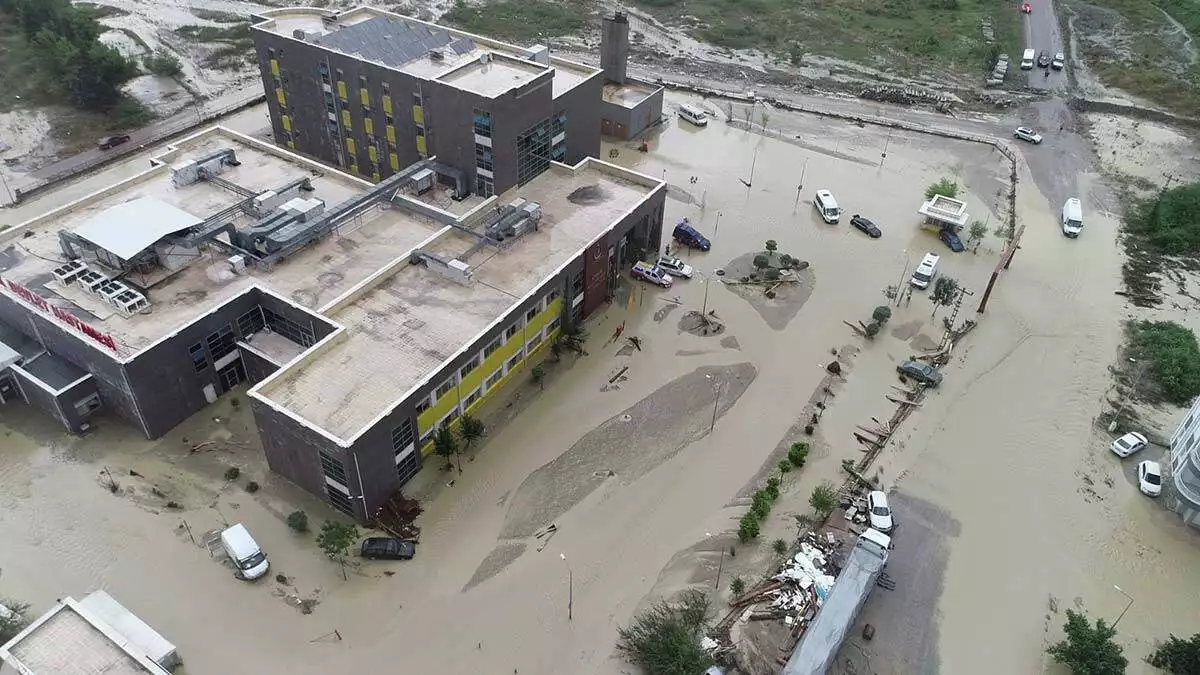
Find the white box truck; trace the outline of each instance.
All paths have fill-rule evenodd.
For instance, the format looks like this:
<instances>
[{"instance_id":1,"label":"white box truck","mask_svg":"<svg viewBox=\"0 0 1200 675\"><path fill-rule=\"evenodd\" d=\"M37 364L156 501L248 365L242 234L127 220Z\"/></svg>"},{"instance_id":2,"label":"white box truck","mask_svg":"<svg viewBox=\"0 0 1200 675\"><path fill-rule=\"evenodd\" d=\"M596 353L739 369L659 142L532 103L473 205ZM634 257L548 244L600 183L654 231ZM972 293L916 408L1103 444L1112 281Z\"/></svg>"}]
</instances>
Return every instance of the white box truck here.
<instances>
[{"instance_id":1,"label":"white box truck","mask_svg":"<svg viewBox=\"0 0 1200 675\"><path fill-rule=\"evenodd\" d=\"M1034 49L1025 49L1023 53L1020 68L1023 70L1031 70L1034 68L1034 64L1036 53Z\"/></svg>"}]
</instances>

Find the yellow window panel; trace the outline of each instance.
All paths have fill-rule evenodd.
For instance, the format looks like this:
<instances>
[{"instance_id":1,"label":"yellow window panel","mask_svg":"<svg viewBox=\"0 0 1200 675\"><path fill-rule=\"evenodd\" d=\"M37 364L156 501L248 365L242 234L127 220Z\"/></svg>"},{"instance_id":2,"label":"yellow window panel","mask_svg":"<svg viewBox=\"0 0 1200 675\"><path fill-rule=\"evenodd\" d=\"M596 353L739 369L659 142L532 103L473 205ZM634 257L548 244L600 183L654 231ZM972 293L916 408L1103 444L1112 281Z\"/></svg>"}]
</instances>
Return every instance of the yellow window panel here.
<instances>
[{"instance_id":1,"label":"yellow window panel","mask_svg":"<svg viewBox=\"0 0 1200 675\"><path fill-rule=\"evenodd\" d=\"M287 142L287 146L292 149L295 149L295 142L290 140Z\"/></svg>"},{"instance_id":2,"label":"yellow window panel","mask_svg":"<svg viewBox=\"0 0 1200 675\"><path fill-rule=\"evenodd\" d=\"M359 173L359 169L357 164L350 164L350 169L353 174L358 175Z\"/></svg>"},{"instance_id":3,"label":"yellow window panel","mask_svg":"<svg viewBox=\"0 0 1200 675\"><path fill-rule=\"evenodd\" d=\"M347 138L346 141L346 148L348 153L352 156L356 154L356 141L352 138Z\"/></svg>"},{"instance_id":4,"label":"yellow window panel","mask_svg":"<svg viewBox=\"0 0 1200 675\"><path fill-rule=\"evenodd\" d=\"M360 101L363 106L370 106L370 98L369 91L365 88L360 88Z\"/></svg>"},{"instance_id":5,"label":"yellow window panel","mask_svg":"<svg viewBox=\"0 0 1200 675\"><path fill-rule=\"evenodd\" d=\"M391 96L385 94L382 98L382 103L384 111L389 115L393 112Z\"/></svg>"},{"instance_id":6,"label":"yellow window panel","mask_svg":"<svg viewBox=\"0 0 1200 675\"><path fill-rule=\"evenodd\" d=\"M423 107L414 105L413 108L413 118L416 124L424 124L424 118Z\"/></svg>"},{"instance_id":7,"label":"yellow window panel","mask_svg":"<svg viewBox=\"0 0 1200 675\"><path fill-rule=\"evenodd\" d=\"M348 93L346 85L344 81L337 81L337 89L340 97L342 101L346 101L348 98Z\"/></svg>"},{"instance_id":8,"label":"yellow window panel","mask_svg":"<svg viewBox=\"0 0 1200 675\"><path fill-rule=\"evenodd\" d=\"M352 128L352 121L350 113L348 110L342 110L342 122L344 127L348 130Z\"/></svg>"},{"instance_id":9,"label":"yellow window panel","mask_svg":"<svg viewBox=\"0 0 1200 675\"><path fill-rule=\"evenodd\" d=\"M290 118L288 115L282 115L281 118L281 123L284 129L289 132L292 130L292 126Z\"/></svg>"},{"instance_id":10,"label":"yellow window panel","mask_svg":"<svg viewBox=\"0 0 1200 675\"><path fill-rule=\"evenodd\" d=\"M369 158L373 163L378 162L378 152L376 147L370 146L368 149Z\"/></svg>"},{"instance_id":11,"label":"yellow window panel","mask_svg":"<svg viewBox=\"0 0 1200 675\"><path fill-rule=\"evenodd\" d=\"M286 106L286 95L283 89L275 89L276 96L280 106Z\"/></svg>"},{"instance_id":12,"label":"yellow window panel","mask_svg":"<svg viewBox=\"0 0 1200 675\"><path fill-rule=\"evenodd\" d=\"M381 174L378 172L374 172L372 175L372 180L377 183L381 180Z\"/></svg>"},{"instance_id":13,"label":"yellow window panel","mask_svg":"<svg viewBox=\"0 0 1200 675\"><path fill-rule=\"evenodd\" d=\"M388 142L395 145L396 141L396 131L394 125L386 125L386 137Z\"/></svg>"},{"instance_id":14,"label":"yellow window panel","mask_svg":"<svg viewBox=\"0 0 1200 675\"><path fill-rule=\"evenodd\" d=\"M366 118L364 121L364 129L369 136L374 134L373 124L373 120L370 118Z\"/></svg>"},{"instance_id":15,"label":"yellow window panel","mask_svg":"<svg viewBox=\"0 0 1200 675\"><path fill-rule=\"evenodd\" d=\"M279 77L280 75L280 70L278 60L274 59L270 59L270 70L274 76Z\"/></svg>"},{"instance_id":16,"label":"yellow window panel","mask_svg":"<svg viewBox=\"0 0 1200 675\"><path fill-rule=\"evenodd\" d=\"M418 136L416 139L416 146L419 154L423 156L427 155L427 150L426 141L424 136Z\"/></svg>"},{"instance_id":17,"label":"yellow window panel","mask_svg":"<svg viewBox=\"0 0 1200 675\"><path fill-rule=\"evenodd\" d=\"M395 171L398 171L400 167L399 162L398 153L389 153L389 159L391 168Z\"/></svg>"}]
</instances>

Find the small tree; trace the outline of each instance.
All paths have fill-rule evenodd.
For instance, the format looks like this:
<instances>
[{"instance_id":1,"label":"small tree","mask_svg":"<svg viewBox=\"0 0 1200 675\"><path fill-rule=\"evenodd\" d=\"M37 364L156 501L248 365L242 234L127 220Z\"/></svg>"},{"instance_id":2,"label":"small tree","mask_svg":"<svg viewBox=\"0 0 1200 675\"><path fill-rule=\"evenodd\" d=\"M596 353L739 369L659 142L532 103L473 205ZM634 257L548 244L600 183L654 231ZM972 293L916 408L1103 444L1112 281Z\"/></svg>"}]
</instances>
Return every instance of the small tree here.
<instances>
[{"instance_id":1,"label":"small tree","mask_svg":"<svg viewBox=\"0 0 1200 675\"><path fill-rule=\"evenodd\" d=\"M1047 648L1047 653L1051 655L1055 661L1067 667L1073 675L1120 675L1126 672L1128 661L1123 654L1123 648L1113 640L1117 632L1102 619L1097 619L1094 627L1089 621L1085 613L1066 609L1067 620L1064 626L1065 639Z\"/></svg>"},{"instance_id":2,"label":"small tree","mask_svg":"<svg viewBox=\"0 0 1200 675\"><path fill-rule=\"evenodd\" d=\"M949 198L953 198L957 196L959 189L958 184L949 178L943 176L939 181L928 186L925 192L926 199L932 199L936 195L944 196Z\"/></svg>"},{"instance_id":3,"label":"small tree","mask_svg":"<svg viewBox=\"0 0 1200 675\"><path fill-rule=\"evenodd\" d=\"M288 515L286 521L289 528L298 533L303 533L309 531L309 526L307 514L302 510L296 510Z\"/></svg>"},{"instance_id":4,"label":"small tree","mask_svg":"<svg viewBox=\"0 0 1200 675\"><path fill-rule=\"evenodd\" d=\"M781 459L778 463L778 469L781 474L789 473L792 468L792 464L786 459Z\"/></svg>"},{"instance_id":5,"label":"small tree","mask_svg":"<svg viewBox=\"0 0 1200 675\"><path fill-rule=\"evenodd\" d=\"M780 256L780 267L784 269L790 269L796 265L798 261L790 255L785 253Z\"/></svg>"},{"instance_id":6,"label":"small tree","mask_svg":"<svg viewBox=\"0 0 1200 675\"><path fill-rule=\"evenodd\" d=\"M734 576L730 581L729 587L731 594L735 597L742 595L745 591L745 581L739 576Z\"/></svg>"},{"instance_id":7,"label":"small tree","mask_svg":"<svg viewBox=\"0 0 1200 675\"><path fill-rule=\"evenodd\" d=\"M30 605L7 598L0 598L0 604L10 611L6 614L0 614L0 644L7 643L24 629L29 622L25 615L29 612Z\"/></svg>"},{"instance_id":8,"label":"small tree","mask_svg":"<svg viewBox=\"0 0 1200 675\"><path fill-rule=\"evenodd\" d=\"M150 73L161 76L170 77L175 77L181 74L182 70L182 65L179 59L170 53L160 48L150 55L143 57L143 65Z\"/></svg>"},{"instance_id":9,"label":"small tree","mask_svg":"<svg viewBox=\"0 0 1200 675\"><path fill-rule=\"evenodd\" d=\"M760 271L769 267L770 265L769 258L763 254L756 254L753 259L753 266Z\"/></svg>"},{"instance_id":10,"label":"small tree","mask_svg":"<svg viewBox=\"0 0 1200 675\"><path fill-rule=\"evenodd\" d=\"M890 308L886 306L877 306L873 311L872 316L872 320L880 324L886 324L893 314Z\"/></svg>"},{"instance_id":11,"label":"small tree","mask_svg":"<svg viewBox=\"0 0 1200 675\"><path fill-rule=\"evenodd\" d=\"M1186 640L1179 638L1172 634L1166 642L1158 644L1156 648L1147 659L1148 663L1173 675L1195 675L1200 674L1200 632Z\"/></svg>"},{"instance_id":12,"label":"small tree","mask_svg":"<svg viewBox=\"0 0 1200 675\"><path fill-rule=\"evenodd\" d=\"M714 664L712 655L699 643L705 631L709 608L708 600L704 593L696 590L685 591L676 602L661 601L635 616L629 627L618 628L617 650L623 658L644 670L647 675L695 675L703 672Z\"/></svg>"},{"instance_id":13,"label":"small tree","mask_svg":"<svg viewBox=\"0 0 1200 675\"><path fill-rule=\"evenodd\" d=\"M531 378L534 383L539 386L539 389L544 390L544 384L546 373L543 365L539 364L531 368Z\"/></svg>"},{"instance_id":14,"label":"small tree","mask_svg":"<svg viewBox=\"0 0 1200 675\"><path fill-rule=\"evenodd\" d=\"M933 310L931 317L935 315L938 309L943 306L949 306L955 302L960 288L958 283L955 279L948 277L938 277L935 281L933 289L930 295L930 299L933 305Z\"/></svg>"},{"instance_id":15,"label":"small tree","mask_svg":"<svg viewBox=\"0 0 1200 675\"><path fill-rule=\"evenodd\" d=\"M778 247L776 240L770 239L765 242L765 250L770 253L776 252Z\"/></svg>"},{"instance_id":16,"label":"small tree","mask_svg":"<svg viewBox=\"0 0 1200 675\"><path fill-rule=\"evenodd\" d=\"M453 466L451 459L458 451L458 439L448 426L443 426L436 431L433 437L434 449L434 453L446 460L445 468L449 470Z\"/></svg>"},{"instance_id":17,"label":"small tree","mask_svg":"<svg viewBox=\"0 0 1200 675\"><path fill-rule=\"evenodd\" d=\"M470 449L473 443L483 438L486 434L486 426L482 421L475 417L465 413L461 418L459 431L461 438L465 445L464 449Z\"/></svg>"},{"instance_id":18,"label":"small tree","mask_svg":"<svg viewBox=\"0 0 1200 675\"><path fill-rule=\"evenodd\" d=\"M803 467L806 461L809 450L809 444L802 441L793 443L789 448L787 456L788 461L798 468Z\"/></svg>"},{"instance_id":19,"label":"small tree","mask_svg":"<svg viewBox=\"0 0 1200 675\"><path fill-rule=\"evenodd\" d=\"M882 324L873 320L872 322L866 325L865 334L868 339L873 340L878 334L882 328Z\"/></svg>"},{"instance_id":20,"label":"small tree","mask_svg":"<svg viewBox=\"0 0 1200 675\"><path fill-rule=\"evenodd\" d=\"M983 221L975 220L970 223L967 240L968 244L973 244L973 253L977 253L978 248L983 239L987 234L987 226Z\"/></svg>"},{"instance_id":21,"label":"small tree","mask_svg":"<svg viewBox=\"0 0 1200 675\"><path fill-rule=\"evenodd\" d=\"M787 551L788 546L786 541L782 538L778 538L772 542L772 547L774 552L779 555L784 555Z\"/></svg>"},{"instance_id":22,"label":"small tree","mask_svg":"<svg viewBox=\"0 0 1200 675\"><path fill-rule=\"evenodd\" d=\"M810 506L822 517L828 516L837 507L837 498L834 486L831 482L825 481L812 490L809 502Z\"/></svg>"},{"instance_id":23,"label":"small tree","mask_svg":"<svg viewBox=\"0 0 1200 675\"><path fill-rule=\"evenodd\" d=\"M738 535L739 539L742 543L746 543L758 536L760 529L760 520L753 510L743 515L739 522Z\"/></svg>"},{"instance_id":24,"label":"small tree","mask_svg":"<svg viewBox=\"0 0 1200 675\"><path fill-rule=\"evenodd\" d=\"M772 267L770 267L765 270L763 274L764 278L768 281L776 281L780 279L781 273L779 269Z\"/></svg>"},{"instance_id":25,"label":"small tree","mask_svg":"<svg viewBox=\"0 0 1200 675\"><path fill-rule=\"evenodd\" d=\"M319 547L330 559L339 563L345 581L347 578L345 567L346 559L352 546L356 544L361 535L355 525L326 520L323 524L316 540Z\"/></svg>"}]
</instances>

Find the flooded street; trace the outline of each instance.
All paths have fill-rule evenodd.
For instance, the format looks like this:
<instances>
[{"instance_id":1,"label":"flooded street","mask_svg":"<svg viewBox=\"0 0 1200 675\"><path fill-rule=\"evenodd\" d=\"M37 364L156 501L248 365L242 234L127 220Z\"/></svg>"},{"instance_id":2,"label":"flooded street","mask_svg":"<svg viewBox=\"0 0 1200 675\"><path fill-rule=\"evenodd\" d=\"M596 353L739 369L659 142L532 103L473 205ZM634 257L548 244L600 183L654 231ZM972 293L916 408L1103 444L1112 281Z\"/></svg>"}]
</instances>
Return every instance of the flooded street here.
<instances>
[{"instance_id":1,"label":"flooded street","mask_svg":"<svg viewBox=\"0 0 1200 675\"><path fill-rule=\"evenodd\" d=\"M402 673L618 674L631 671L614 653L616 630L649 601L689 586L712 588L720 565L722 596L734 575L754 580L773 560L771 540L790 536L815 484L842 478L841 460L861 458L854 427L890 415L896 363L940 340L949 308L934 309L924 293L914 293L873 342L857 337L843 322L865 321L928 251L942 255L939 272L970 289L959 317L971 319L1004 243L990 231L976 252L955 253L917 224L926 186L946 176L960 184L970 215L994 230L1004 221L1009 162L992 147L771 110L767 136L715 121L702 130L675 119L673 94L666 101L670 120L644 153L630 144L604 145L602 157L670 182L666 228L685 216L714 242L711 253L680 253L697 273L666 290L632 283L588 324L587 355L550 365L544 390L521 377L484 409L489 438L450 476L433 457L408 489L425 507L419 556L406 563L353 563L348 582L306 535L293 534L283 522L292 510L305 509L314 530L333 512L267 472L248 408L226 397L159 441L148 442L110 418L84 439L68 439L24 408L0 408L0 591L44 611L57 598L103 587L179 647L184 673L356 671L386 662ZM1083 236L1068 241L1056 227L1064 178L1047 187L1039 153L1060 166L1053 137L1043 146L1023 149L1017 207L1026 237L976 328L955 352L941 388L930 393L869 471L896 493L897 547L890 567L899 587L873 593L863 618L878 626L870 663L877 673L1043 673L1045 643L1056 638L1067 606L1114 619L1126 602L1115 583L1136 600L1119 627L1134 673L1151 671L1139 661L1156 638L1200 631L1200 579L1193 571L1200 539L1131 484L1132 463L1117 461L1092 421L1101 412L1126 310L1116 295L1121 261L1113 215L1089 209ZM734 532L754 482L770 471L791 441L812 441L809 464L784 479L783 493L755 543L738 545ZM245 523L270 557L271 573L257 584L242 583L203 547L204 534L234 521ZM735 285L739 261L763 251L767 239L810 266L772 300ZM831 189L846 213L838 226L822 223L811 203L816 189ZM22 220L88 191L75 185L22 207ZM725 329L707 336L688 330L688 312L712 310ZM806 406L832 393L814 436L803 436ZM848 224L857 212L877 222L884 236L872 240ZM1080 164L1077 189L1087 196L1099 181ZM86 181L114 182L133 166L119 165ZM239 119L248 131L262 129L260 108ZM844 377L829 378L825 366L837 357ZM232 484L221 477L229 465L242 471ZM621 342L609 341L618 324L626 325ZM551 523L558 527L552 538L535 535ZM263 485L258 493L244 491L247 479Z\"/></svg>"}]
</instances>

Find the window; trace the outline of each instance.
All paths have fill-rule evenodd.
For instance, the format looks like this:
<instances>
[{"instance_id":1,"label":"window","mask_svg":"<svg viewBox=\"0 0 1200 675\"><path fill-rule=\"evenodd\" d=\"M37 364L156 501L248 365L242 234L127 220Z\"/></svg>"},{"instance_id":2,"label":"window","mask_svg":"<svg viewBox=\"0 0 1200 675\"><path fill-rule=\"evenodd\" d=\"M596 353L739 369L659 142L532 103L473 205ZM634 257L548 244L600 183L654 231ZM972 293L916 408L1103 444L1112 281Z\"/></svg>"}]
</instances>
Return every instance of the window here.
<instances>
[{"instance_id":1,"label":"window","mask_svg":"<svg viewBox=\"0 0 1200 675\"><path fill-rule=\"evenodd\" d=\"M491 391L497 385L504 374L503 368L499 368L486 378L485 383L485 387L487 391Z\"/></svg>"},{"instance_id":2,"label":"window","mask_svg":"<svg viewBox=\"0 0 1200 675\"><path fill-rule=\"evenodd\" d=\"M355 516L349 495L337 489L333 486L326 484L327 495L332 506L339 511L350 516Z\"/></svg>"},{"instance_id":3,"label":"window","mask_svg":"<svg viewBox=\"0 0 1200 675\"><path fill-rule=\"evenodd\" d=\"M561 296L561 291L558 289L554 289L547 294L545 298L545 306L548 307Z\"/></svg>"},{"instance_id":4,"label":"window","mask_svg":"<svg viewBox=\"0 0 1200 675\"><path fill-rule=\"evenodd\" d=\"M319 451L320 459L324 475L330 479L344 486L348 485L345 469L341 460L335 457L330 456L323 451Z\"/></svg>"},{"instance_id":5,"label":"window","mask_svg":"<svg viewBox=\"0 0 1200 675\"><path fill-rule=\"evenodd\" d=\"M464 412L480 398L480 390L481 389L477 388L469 394L464 400L462 404Z\"/></svg>"},{"instance_id":6,"label":"window","mask_svg":"<svg viewBox=\"0 0 1200 675\"><path fill-rule=\"evenodd\" d=\"M459 372L460 378L466 378L468 374L478 367L480 363L480 359L477 355L469 362L462 366Z\"/></svg>"},{"instance_id":7,"label":"window","mask_svg":"<svg viewBox=\"0 0 1200 675\"><path fill-rule=\"evenodd\" d=\"M518 184L523 185L531 180L549 167L551 136L549 128L549 121L545 120L537 124L518 136L516 141L517 151L517 164Z\"/></svg>"},{"instance_id":8,"label":"window","mask_svg":"<svg viewBox=\"0 0 1200 675\"><path fill-rule=\"evenodd\" d=\"M573 297L583 292L584 282L583 272L581 272L572 278L572 285Z\"/></svg>"},{"instance_id":9,"label":"window","mask_svg":"<svg viewBox=\"0 0 1200 675\"><path fill-rule=\"evenodd\" d=\"M415 135L418 137L425 137L425 130L424 126L420 125L416 125L415 130Z\"/></svg>"},{"instance_id":10,"label":"window","mask_svg":"<svg viewBox=\"0 0 1200 675\"><path fill-rule=\"evenodd\" d=\"M530 308L527 312L525 316L527 323L533 320L541 310L540 303Z\"/></svg>"},{"instance_id":11,"label":"window","mask_svg":"<svg viewBox=\"0 0 1200 675\"><path fill-rule=\"evenodd\" d=\"M493 180L485 176L479 175L476 180L476 193L482 197L490 197L494 195L494 185Z\"/></svg>"},{"instance_id":12,"label":"window","mask_svg":"<svg viewBox=\"0 0 1200 675\"><path fill-rule=\"evenodd\" d=\"M385 97L390 95L390 85L386 82L381 82L381 89L382 93Z\"/></svg>"},{"instance_id":13,"label":"window","mask_svg":"<svg viewBox=\"0 0 1200 675\"><path fill-rule=\"evenodd\" d=\"M493 340L487 345L485 347L483 351L483 355L484 359L489 357L498 349L501 344L501 339L498 337Z\"/></svg>"},{"instance_id":14,"label":"window","mask_svg":"<svg viewBox=\"0 0 1200 675\"><path fill-rule=\"evenodd\" d=\"M454 377L447 380L436 389L434 396L434 400L439 400L452 391L455 388L456 384Z\"/></svg>"},{"instance_id":15,"label":"window","mask_svg":"<svg viewBox=\"0 0 1200 675\"><path fill-rule=\"evenodd\" d=\"M394 116L388 112L385 116L385 124L388 126L394 126Z\"/></svg>"},{"instance_id":16,"label":"window","mask_svg":"<svg viewBox=\"0 0 1200 675\"><path fill-rule=\"evenodd\" d=\"M415 413L418 417L431 407L430 400L428 396L427 396L416 403Z\"/></svg>"},{"instance_id":17,"label":"window","mask_svg":"<svg viewBox=\"0 0 1200 675\"><path fill-rule=\"evenodd\" d=\"M236 349L235 340L236 340L231 327L227 325L218 331L211 334L206 339L209 351L215 362L223 357L231 353Z\"/></svg>"},{"instance_id":18,"label":"window","mask_svg":"<svg viewBox=\"0 0 1200 675\"><path fill-rule=\"evenodd\" d=\"M418 92L413 94L413 106L422 106L423 104L422 95Z\"/></svg>"},{"instance_id":19,"label":"window","mask_svg":"<svg viewBox=\"0 0 1200 675\"><path fill-rule=\"evenodd\" d=\"M265 321L260 307L255 307L238 318L237 323L239 332L243 337L247 337L260 331L265 326Z\"/></svg>"},{"instance_id":20,"label":"window","mask_svg":"<svg viewBox=\"0 0 1200 675\"><path fill-rule=\"evenodd\" d=\"M311 322L308 326L304 326L270 309L264 307L261 308L266 324L275 332L295 343L305 347L311 347L316 341Z\"/></svg>"},{"instance_id":21,"label":"window","mask_svg":"<svg viewBox=\"0 0 1200 675\"><path fill-rule=\"evenodd\" d=\"M473 121L474 133L484 137L490 138L492 134L492 119L490 113L476 109L474 113Z\"/></svg>"},{"instance_id":22,"label":"window","mask_svg":"<svg viewBox=\"0 0 1200 675\"><path fill-rule=\"evenodd\" d=\"M202 372L208 365L207 357L202 343L198 343L189 348L189 354L194 366L195 372Z\"/></svg>"},{"instance_id":23,"label":"window","mask_svg":"<svg viewBox=\"0 0 1200 675\"><path fill-rule=\"evenodd\" d=\"M272 59L276 58L276 52L274 48L268 48L268 55L270 59Z\"/></svg>"},{"instance_id":24,"label":"window","mask_svg":"<svg viewBox=\"0 0 1200 675\"><path fill-rule=\"evenodd\" d=\"M410 417L401 422L392 432L392 446L395 455L398 455L410 445L413 444L415 437L413 421Z\"/></svg>"},{"instance_id":25,"label":"window","mask_svg":"<svg viewBox=\"0 0 1200 675\"><path fill-rule=\"evenodd\" d=\"M508 327L505 331L504 335L504 339L506 342L511 339L519 332L521 325L522 324L518 321Z\"/></svg>"},{"instance_id":26,"label":"window","mask_svg":"<svg viewBox=\"0 0 1200 675\"><path fill-rule=\"evenodd\" d=\"M556 317L546 325L544 331L545 334L548 338L552 332L558 328L560 321L560 317Z\"/></svg>"},{"instance_id":27,"label":"window","mask_svg":"<svg viewBox=\"0 0 1200 675\"><path fill-rule=\"evenodd\" d=\"M505 364L505 369L504 369L506 373L512 372L517 366L522 357L522 353L518 353L510 358Z\"/></svg>"},{"instance_id":28,"label":"window","mask_svg":"<svg viewBox=\"0 0 1200 675\"><path fill-rule=\"evenodd\" d=\"M359 80L360 88L365 89L368 83L367 77L364 75L360 75Z\"/></svg>"},{"instance_id":29,"label":"window","mask_svg":"<svg viewBox=\"0 0 1200 675\"><path fill-rule=\"evenodd\" d=\"M532 353L532 352L542 340L542 337L540 333L533 335L529 340L526 345L526 350L527 354Z\"/></svg>"}]
</instances>

